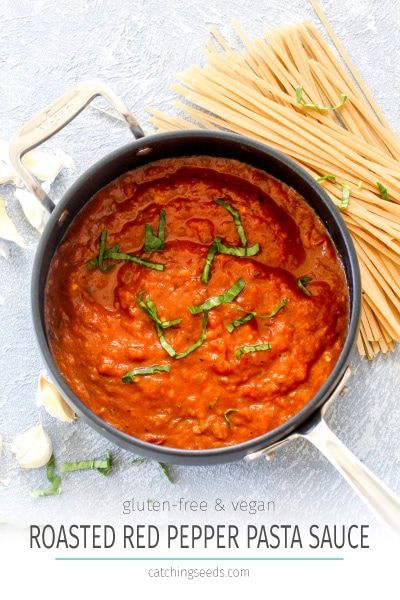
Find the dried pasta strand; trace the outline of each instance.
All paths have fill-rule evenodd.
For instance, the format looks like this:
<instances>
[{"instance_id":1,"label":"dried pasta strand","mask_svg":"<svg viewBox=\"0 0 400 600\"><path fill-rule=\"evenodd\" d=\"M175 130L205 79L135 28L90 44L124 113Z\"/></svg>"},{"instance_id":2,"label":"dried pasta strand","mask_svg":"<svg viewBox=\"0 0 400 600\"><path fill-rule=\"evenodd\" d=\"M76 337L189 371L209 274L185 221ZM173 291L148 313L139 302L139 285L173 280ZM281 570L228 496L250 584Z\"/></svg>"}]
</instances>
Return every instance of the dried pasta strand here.
<instances>
[{"instance_id":1,"label":"dried pasta strand","mask_svg":"<svg viewBox=\"0 0 400 600\"><path fill-rule=\"evenodd\" d=\"M300 163L314 178L329 173L336 175L336 182L324 181L323 186L336 206L340 207L343 183L349 184L351 189L349 207L341 213L354 240L359 259L363 289L361 325L357 343L358 353L371 359L378 353L391 351L400 336L400 143L330 27L316 0L310 0L344 61L344 66L314 26L304 23L273 29L262 38L251 40L236 21L232 24L243 46L242 50L235 50L215 26L210 29L214 43L208 42L206 48L207 64L203 67L191 67L179 76L180 83L171 88L183 99L173 102L181 115L172 115L150 108L153 125L160 130L201 128L232 131L264 142L287 154ZM297 85L303 85L303 101L334 106L343 93L348 99L339 112L306 108L297 102L296 91ZM389 199L380 198L377 182L386 187Z\"/></svg>"}]
</instances>

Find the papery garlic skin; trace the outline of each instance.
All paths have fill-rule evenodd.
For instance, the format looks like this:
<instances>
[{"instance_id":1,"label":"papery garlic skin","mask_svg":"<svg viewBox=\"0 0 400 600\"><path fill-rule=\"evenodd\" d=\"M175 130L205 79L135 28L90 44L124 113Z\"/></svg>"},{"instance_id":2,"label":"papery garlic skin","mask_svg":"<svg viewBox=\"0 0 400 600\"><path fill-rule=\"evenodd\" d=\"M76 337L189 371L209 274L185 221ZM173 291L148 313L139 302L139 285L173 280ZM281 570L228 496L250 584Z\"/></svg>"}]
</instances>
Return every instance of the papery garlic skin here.
<instances>
[{"instance_id":1,"label":"papery garlic skin","mask_svg":"<svg viewBox=\"0 0 400 600\"><path fill-rule=\"evenodd\" d=\"M3 439L1 433L0 435L0 457L1 457L3 449Z\"/></svg>"},{"instance_id":2,"label":"papery garlic skin","mask_svg":"<svg viewBox=\"0 0 400 600\"><path fill-rule=\"evenodd\" d=\"M51 440L41 424L40 424L20 434L16 435L13 441L11 449L15 455L19 465L23 468L37 468L45 466L51 457L53 449Z\"/></svg>"},{"instance_id":3,"label":"papery garlic skin","mask_svg":"<svg viewBox=\"0 0 400 600\"><path fill-rule=\"evenodd\" d=\"M6 203L5 199L0 197L0 238L9 241L13 242L17 244L22 247L26 247L25 241L19 233L6 211Z\"/></svg>"},{"instance_id":4,"label":"papery garlic skin","mask_svg":"<svg viewBox=\"0 0 400 600\"><path fill-rule=\"evenodd\" d=\"M59 420L64 422L71 423L75 420L76 416L74 412L64 399L53 383L47 379L43 373L39 374L38 386L38 390L36 404L39 406L43 406L50 415Z\"/></svg>"}]
</instances>

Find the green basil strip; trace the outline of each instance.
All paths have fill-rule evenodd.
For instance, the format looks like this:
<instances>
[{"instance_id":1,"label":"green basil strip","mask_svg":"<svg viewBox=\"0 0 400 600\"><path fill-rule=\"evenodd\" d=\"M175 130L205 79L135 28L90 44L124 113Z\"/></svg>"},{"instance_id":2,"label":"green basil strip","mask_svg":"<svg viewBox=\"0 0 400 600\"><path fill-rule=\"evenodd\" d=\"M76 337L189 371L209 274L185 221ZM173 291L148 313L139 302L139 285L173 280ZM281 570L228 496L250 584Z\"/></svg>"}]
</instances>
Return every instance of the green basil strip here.
<instances>
[{"instance_id":1,"label":"green basil strip","mask_svg":"<svg viewBox=\"0 0 400 600\"><path fill-rule=\"evenodd\" d=\"M342 197L341 202L339 206L340 210L345 210L348 208L349 204L351 187L347 184L343 184L342 187Z\"/></svg>"},{"instance_id":2,"label":"green basil strip","mask_svg":"<svg viewBox=\"0 0 400 600\"><path fill-rule=\"evenodd\" d=\"M164 210L160 210L159 220L158 235L159 239L162 241L163 245L165 241L166 219L166 214Z\"/></svg>"},{"instance_id":3,"label":"green basil strip","mask_svg":"<svg viewBox=\"0 0 400 600\"><path fill-rule=\"evenodd\" d=\"M141 292L137 297L137 301L139 306L157 325L163 329L166 329L178 325L182 320L182 318L166 321L162 321L159 317L157 309L150 297L143 301L143 295Z\"/></svg>"},{"instance_id":4,"label":"green basil strip","mask_svg":"<svg viewBox=\"0 0 400 600\"><path fill-rule=\"evenodd\" d=\"M331 174L327 174L316 178L316 182L329 181L334 182L335 184L336 180L336 176L335 176Z\"/></svg>"},{"instance_id":5,"label":"green basil strip","mask_svg":"<svg viewBox=\"0 0 400 600\"><path fill-rule=\"evenodd\" d=\"M106 253L106 257L115 260L119 260L131 262L154 270L161 271L165 271L165 265L158 263L151 262L131 254L116 252L110 250Z\"/></svg>"},{"instance_id":6,"label":"green basil strip","mask_svg":"<svg viewBox=\"0 0 400 600\"><path fill-rule=\"evenodd\" d=\"M62 464L60 468L61 472L72 472L84 470L97 470L101 475L108 476L112 469L112 458L111 454L109 450L107 450L105 459L92 459L69 463Z\"/></svg>"},{"instance_id":7,"label":"green basil strip","mask_svg":"<svg viewBox=\"0 0 400 600\"><path fill-rule=\"evenodd\" d=\"M201 283L207 284L209 280L212 264L215 257L218 252L218 248L219 238L215 238L208 251L205 264L202 272L201 279Z\"/></svg>"},{"instance_id":8,"label":"green basil strip","mask_svg":"<svg viewBox=\"0 0 400 600\"><path fill-rule=\"evenodd\" d=\"M240 214L237 209L236 209L230 204L221 198L214 198L214 202L221 206L230 213L233 218L234 223L236 227L239 237L243 246L247 246L247 238L241 221Z\"/></svg>"},{"instance_id":9,"label":"green basil strip","mask_svg":"<svg viewBox=\"0 0 400 600\"><path fill-rule=\"evenodd\" d=\"M271 350L271 345L268 341L268 343L252 345L246 345L241 347L236 350L235 355L237 359L240 359L243 354L251 353L259 351L264 351Z\"/></svg>"},{"instance_id":10,"label":"green basil strip","mask_svg":"<svg viewBox=\"0 0 400 600\"><path fill-rule=\"evenodd\" d=\"M166 339L162 328L156 323L155 324L156 329L159 339L160 343L162 347L171 357L175 358L177 354L176 353L176 352L172 346Z\"/></svg>"},{"instance_id":11,"label":"green basil strip","mask_svg":"<svg viewBox=\"0 0 400 600\"><path fill-rule=\"evenodd\" d=\"M41 497L48 496L57 495L61 494L62 490L60 486L61 481L61 477L55 474L55 459L53 454L47 463L46 470L47 478L51 485L50 487L46 488L40 488L32 491L31 494L32 497Z\"/></svg>"},{"instance_id":12,"label":"green basil strip","mask_svg":"<svg viewBox=\"0 0 400 600\"><path fill-rule=\"evenodd\" d=\"M212 297L208 299L200 305L190 306L189 305L188 310L193 314L197 314L201 312L207 311L218 306L222 304L228 303L235 299L245 286L245 282L243 278L239 278L235 283L235 284L224 293L218 296Z\"/></svg>"},{"instance_id":13,"label":"green basil strip","mask_svg":"<svg viewBox=\"0 0 400 600\"><path fill-rule=\"evenodd\" d=\"M207 335L208 315L208 311L204 313L202 323L202 332L199 338L194 344L190 346L184 351L175 355L175 359L180 359L184 358L201 346L205 340Z\"/></svg>"},{"instance_id":14,"label":"green basil strip","mask_svg":"<svg viewBox=\"0 0 400 600\"><path fill-rule=\"evenodd\" d=\"M145 230L144 251L149 253L163 249L165 244L165 232L166 218L165 211L160 211L159 220L158 235L155 235L150 225L145 223Z\"/></svg>"},{"instance_id":15,"label":"green basil strip","mask_svg":"<svg viewBox=\"0 0 400 600\"><path fill-rule=\"evenodd\" d=\"M171 321L161 321L158 315L157 309L155 305L151 299L143 300L142 294L138 294L137 300L139 307L153 320L160 343L163 348L171 357L175 357L176 353L174 349L167 341L164 335L163 330L164 329L178 325L182 319L178 319Z\"/></svg>"},{"instance_id":16,"label":"green basil strip","mask_svg":"<svg viewBox=\"0 0 400 600\"><path fill-rule=\"evenodd\" d=\"M150 461L149 460L149 459L142 457L138 457L133 459L132 458L131 464L138 465L144 464Z\"/></svg>"},{"instance_id":17,"label":"green basil strip","mask_svg":"<svg viewBox=\"0 0 400 600\"><path fill-rule=\"evenodd\" d=\"M381 183L380 182L376 182L376 185L379 191L380 197L384 200L388 200L388 191L386 187Z\"/></svg>"},{"instance_id":18,"label":"green basil strip","mask_svg":"<svg viewBox=\"0 0 400 600\"><path fill-rule=\"evenodd\" d=\"M127 261L156 270L161 271L165 270L165 265L148 261L140 258L131 254L121 253L119 245L115 245L107 250L106 245L108 232L104 228L100 235L100 244L99 253L97 257L90 259L87 263L87 268L92 269L97 267L104 273L113 269L114 265L105 265L104 261L108 259L115 260L120 260Z\"/></svg>"},{"instance_id":19,"label":"green basil strip","mask_svg":"<svg viewBox=\"0 0 400 600\"><path fill-rule=\"evenodd\" d=\"M202 283L207 284L209 280L213 261L217 253L240 257L247 257L256 255L260 250L260 245L257 243L250 247L230 246L224 244L221 239L217 237L213 241L208 251L205 264L202 272L201 279Z\"/></svg>"},{"instance_id":20,"label":"green basil strip","mask_svg":"<svg viewBox=\"0 0 400 600\"><path fill-rule=\"evenodd\" d=\"M265 318L269 319L275 317L282 308L286 305L288 301L286 298L282 298L278 305L268 314L263 315L252 311L247 311L237 306L232 305L232 307L239 311L248 313L244 317L234 320L227 325L226 328L231 334L235 327L236 328L250 321L254 318Z\"/></svg>"},{"instance_id":21,"label":"green basil strip","mask_svg":"<svg viewBox=\"0 0 400 600\"><path fill-rule=\"evenodd\" d=\"M162 473L168 479L170 483L174 483L174 479L170 470L169 466L164 463L160 462L158 463Z\"/></svg>"},{"instance_id":22,"label":"green basil strip","mask_svg":"<svg viewBox=\"0 0 400 600\"><path fill-rule=\"evenodd\" d=\"M170 365L166 364L167 365L151 365L153 366L135 368L131 370L124 374L122 378L122 382L127 384L133 383L136 376L142 376L149 375L153 374L157 372L170 372Z\"/></svg>"},{"instance_id":23,"label":"green basil strip","mask_svg":"<svg viewBox=\"0 0 400 600\"><path fill-rule=\"evenodd\" d=\"M103 230L100 235L100 245L98 259L98 263L99 269L103 272L110 270L110 265L106 266L104 264L104 258L106 250L107 232L107 230Z\"/></svg>"},{"instance_id":24,"label":"green basil strip","mask_svg":"<svg viewBox=\"0 0 400 600\"><path fill-rule=\"evenodd\" d=\"M237 247L225 245L221 241L217 242L218 252L222 254L230 255L240 257L247 257L256 255L260 250L260 245L257 243L252 246L248 247Z\"/></svg>"},{"instance_id":25,"label":"green basil strip","mask_svg":"<svg viewBox=\"0 0 400 600\"><path fill-rule=\"evenodd\" d=\"M307 295L310 296L312 295L311 291L306 287L308 283L312 281L312 278L308 276L305 276L298 279L297 282L298 287Z\"/></svg>"},{"instance_id":26,"label":"green basil strip","mask_svg":"<svg viewBox=\"0 0 400 600\"><path fill-rule=\"evenodd\" d=\"M229 323L226 327L227 331L231 333L232 333L234 329L254 319L256 315L255 314L250 312L250 313L238 319L236 319Z\"/></svg>"},{"instance_id":27,"label":"green basil strip","mask_svg":"<svg viewBox=\"0 0 400 600\"><path fill-rule=\"evenodd\" d=\"M106 251L107 253L106 247L107 237L108 233L107 230L102 230L100 236L99 252L97 257L90 259L87 263L88 268L91 269L98 267L100 271L104 273L110 271L113 267L113 265L105 265L103 261L107 258Z\"/></svg>"},{"instance_id":28,"label":"green basil strip","mask_svg":"<svg viewBox=\"0 0 400 600\"><path fill-rule=\"evenodd\" d=\"M323 106L319 104L315 103L309 103L305 102L302 98L303 93L303 89L304 89L302 85L298 85L296 89L296 102L305 108L313 108L322 111L336 110L341 108L344 105L348 98L346 95L342 94L340 96L340 100L336 105L332 106Z\"/></svg>"},{"instance_id":29,"label":"green basil strip","mask_svg":"<svg viewBox=\"0 0 400 600\"><path fill-rule=\"evenodd\" d=\"M238 413L239 411L238 409L232 408L228 408L224 413L224 418L225 422L228 426L230 429L232 426L232 424L228 416L234 413Z\"/></svg>"}]
</instances>

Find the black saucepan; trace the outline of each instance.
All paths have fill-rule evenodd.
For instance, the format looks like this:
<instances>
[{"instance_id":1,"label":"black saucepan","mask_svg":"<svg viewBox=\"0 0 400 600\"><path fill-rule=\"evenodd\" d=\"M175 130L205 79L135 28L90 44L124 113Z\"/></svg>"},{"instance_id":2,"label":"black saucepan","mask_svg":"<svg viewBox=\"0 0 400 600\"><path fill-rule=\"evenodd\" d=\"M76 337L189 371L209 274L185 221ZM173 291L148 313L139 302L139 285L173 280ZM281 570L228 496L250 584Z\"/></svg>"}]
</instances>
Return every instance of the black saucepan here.
<instances>
[{"instance_id":1,"label":"black saucepan","mask_svg":"<svg viewBox=\"0 0 400 600\"><path fill-rule=\"evenodd\" d=\"M269 452L273 448L296 436L306 437L321 449L371 506L382 515L382 504L390 515L383 517L393 525L393 510L400 511L398 499L348 451L326 426L320 409L332 396L336 396L343 386L351 350L358 332L361 295L359 268L353 243L339 212L319 184L297 164L281 153L263 144L239 135L222 132L192 130L145 136L136 121L119 99L100 81L83 82L61 98L22 128L11 141L10 154L12 162L28 186L51 213L37 249L32 278L32 306L34 327L45 363L59 389L77 413L91 426L105 437L126 449L165 462L191 465L220 463L245 458L250 459ZM50 351L45 328L44 305L45 286L50 264L55 251L76 215L95 193L125 172L160 158L206 155L236 159L263 170L297 190L307 201L326 226L344 266L350 298L350 311L347 337L341 355L323 386L302 410L281 426L261 436L236 445L206 450L188 450L154 445L135 438L113 427L94 414L75 394L61 375ZM25 167L21 159L24 154L50 137L75 117L97 95L105 97L127 122L137 140L107 155L80 176L55 207L52 202ZM372 489L368 491L358 480L367 478Z\"/></svg>"}]
</instances>

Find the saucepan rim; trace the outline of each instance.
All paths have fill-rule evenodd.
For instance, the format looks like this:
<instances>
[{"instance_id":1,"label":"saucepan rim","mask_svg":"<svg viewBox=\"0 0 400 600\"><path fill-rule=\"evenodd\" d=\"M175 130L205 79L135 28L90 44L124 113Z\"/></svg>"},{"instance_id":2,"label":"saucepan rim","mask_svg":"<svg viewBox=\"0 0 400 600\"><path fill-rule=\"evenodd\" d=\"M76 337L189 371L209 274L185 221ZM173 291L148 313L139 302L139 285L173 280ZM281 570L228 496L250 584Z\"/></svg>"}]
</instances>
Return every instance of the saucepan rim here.
<instances>
[{"instance_id":1,"label":"saucepan rim","mask_svg":"<svg viewBox=\"0 0 400 600\"><path fill-rule=\"evenodd\" d=\"M33 322L41 353L54 382L77 413L82 416L87 423L117 444L132 451L158 458L166 462L192 464L210 464L214 462L227 462L268 446L286 437L302 425L315 414L316 410L329 399L345 370L358 331L361 303L361 285L358 261L352 240L340 213L322 187L301 167L287 156L265 144L238 134L221 132L194 130L186 130L164 133L157 133L140 138L108 154L83 173L66 192L50 216L37 248L32 274L31 299ZM99 417L79 399L63 378L56 364L48 345L43 316L43 290L41 274L44 259L49 250L53 229L59 226L59 221L72 199L89 179L97 178L101 171L115 161L120 161L128 155L164 142L186 140L214 140L232 143L232 150L238 145L243 149L264 154L265 158L271 158L293 173L310 188L329 214L329 219L341 238L342 246L341 255L345 255L349 266L346 275L350 304L348 330L342 351L332 371L323 385L301 410L280 426L264 434L240 443L216 448L197 450L154 445L134 437L114 427ZM182 154L180 156L197 156L194 152ZM245 161L236 158L233 151L231 159ZM146 162L152 162L151 152ZM91 199L87 198L82 207Z\"/></svg>"}]
</instances>

